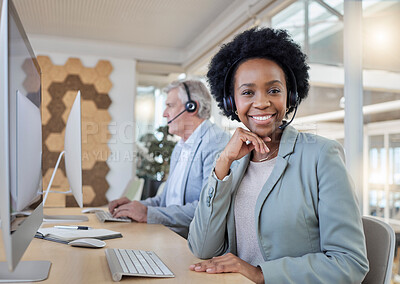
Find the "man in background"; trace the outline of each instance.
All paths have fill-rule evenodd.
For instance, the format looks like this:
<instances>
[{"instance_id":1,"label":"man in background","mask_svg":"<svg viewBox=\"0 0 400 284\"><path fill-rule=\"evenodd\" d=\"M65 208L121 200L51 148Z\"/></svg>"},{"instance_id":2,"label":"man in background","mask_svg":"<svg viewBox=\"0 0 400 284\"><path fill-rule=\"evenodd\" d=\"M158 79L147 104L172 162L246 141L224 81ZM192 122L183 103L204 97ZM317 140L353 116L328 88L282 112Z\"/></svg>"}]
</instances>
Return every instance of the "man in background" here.
<instances>
[{"instance_id":1,"label":"man in background","mask_svg":"<svg viewBox=\"0 0 400 284\"><path fill-rule=\"evenodd\" d=\"M163 224L187 239L189 225L192 220L197 206L200 193L212 170L215 157L226 146L230 136L217 126L209 121L211 109L211 97L207 88L202 82L196 80L174 81L163 90L167 93L166 106L163 116L167 118L169 127L169 133L179 136L181 140L177 143L172 153L170 161L170 173L161 195L141 201L131 201L125 197L110 202L109 209L114 217L127 217L139 222L146 222L150 224Z\"/></svg>"}]
</instances>

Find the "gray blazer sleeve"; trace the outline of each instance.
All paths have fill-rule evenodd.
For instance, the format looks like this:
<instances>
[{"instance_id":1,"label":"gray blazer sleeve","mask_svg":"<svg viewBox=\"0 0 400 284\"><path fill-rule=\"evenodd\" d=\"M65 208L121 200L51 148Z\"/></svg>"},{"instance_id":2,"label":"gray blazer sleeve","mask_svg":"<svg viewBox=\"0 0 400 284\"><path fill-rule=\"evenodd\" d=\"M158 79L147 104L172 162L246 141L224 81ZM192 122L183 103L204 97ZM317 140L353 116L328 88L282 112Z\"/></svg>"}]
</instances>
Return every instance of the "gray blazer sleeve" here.
<instances>
[{"instance_id":1,"label":"gray blazer sleeve","mask_svg":"<svg viewBox=\"0 0 400 284\"><path fill-rule=\"evenodd\" d=\"M193 166L188 174L188 180L186 186L186 194L191 196L193 200L192 202L188 202L182 206L178 205L168 206L166 207L154 205L149 205L147 215L147 223L152 224L163 224L179 234L185 238L187 238L189 229L189 225L193 218L198 202L198 198L201 190L194 192L192 184L201 183L200 189L206 185L210 172L212 171L214 159L218 152L222 150L226 143L228 136L227 138L217 145L211 145L214 149L210 152L210 144L204 144L202 149L199 149L194 159L199 159L198 166ZM191 171L199 171L203 173L199 180L191 178ZM162 194L166 194L166 190L164 190ZM168 184L169 188L174 185Z\"/></svg>"},{"instance_id":2,"label":"gray blazer sleeve","mask_svg":"<svg viewBox=\"0 0 400 284\"><path fill-rule=\"evenodd\" d=\"M208 183L202 191L193 221L190 225L188 240L188 244L190 249L196 257L203 259L208 259L226 253L229 248L228 241L226 237L228 233L227 227L228 219L227 217L230 209L232 197L231 197L233 188L232 183L232 172L222 181L218 180L214 174L212 173L209 178Z\"/></svg>"}]
</instances>

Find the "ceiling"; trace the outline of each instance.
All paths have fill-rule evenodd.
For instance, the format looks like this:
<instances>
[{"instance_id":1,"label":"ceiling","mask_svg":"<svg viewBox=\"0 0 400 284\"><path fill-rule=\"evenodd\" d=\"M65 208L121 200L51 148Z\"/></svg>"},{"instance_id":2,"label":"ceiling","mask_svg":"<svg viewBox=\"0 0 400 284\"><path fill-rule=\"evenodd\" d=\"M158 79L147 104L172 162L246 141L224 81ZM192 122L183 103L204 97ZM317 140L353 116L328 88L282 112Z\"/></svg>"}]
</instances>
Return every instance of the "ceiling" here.
<instances>
[{"instance_id":1,"label":"ceiling","mask_svg":"<svg viewBox=\"0 0 400 284\"><path fill-rule=\"evenodd\" d=\"M260 19L265 18L284 7L288 6L296 0L13 0L22 22L34 49L64 52L68 50L71 54L83 54L136 59L139 83L162 86L171 81L171 77L180 73L203 74L210 58L216 51L219 45L229 39L235 34L251 26ZM309 96L298 115L305 116L321 111L331 111L339 109L339 102L343 94L342 90L334 92L324 88L317 95ZM383 22L386 18L397 22L391 22L389 26L398 27L398 16L391 15L399 13L400 5L394 5L397 1L387 1L391 6L384 10L367 14L366 27L370 22ZM380 66L387 70L398 71L398 58L378 56L378 63L371 61L374 57L370 53L364 63L370 62L373 67ZM325 46L320 44L323 55L335 55ZM341 46L342 33L336 32L335 41ZM328 36L319 42L326 42L331 46ZM398 34L392 31L392 39L398 39ZM339 49L339 62L342 62L342 49ZM330 4L342 1L324 0ZM375 43L371 45L366 44L366 52L370 46L376 47ZM286 15L281 21L289 20L290 16ZM392 113L394 118L400 118L398 113ZM311 57L318 55L316 51ZM290 10L292 14L298 12ZM394 49L399 45L392 45ZM374 49L374 56L378 52ZM400 95L396 93L396 100ZM341 11L340 7L335 7Z\"/></svg>"},{"instance_id":2,"label":"ceiling","mask_svg":"<svg viewBox=\"0 0 400 284\"><path fill-rule=\"evenodd\" d=\"M41 38L41 42L52 43L52 50L61 49L65 38L79 40L80 46L84 43L99 45L96 49L111 56L138 59L138 69L142 68L143 73L150 72L157 72L165 74L172 72L178 73L196 69L203 63L202 59L227 37L236 31L258 13L273 3L285 2L278 0L132 0L14 0L15 5L27 33L35 50L35 39Z\"/></svg>"}]
</instances>

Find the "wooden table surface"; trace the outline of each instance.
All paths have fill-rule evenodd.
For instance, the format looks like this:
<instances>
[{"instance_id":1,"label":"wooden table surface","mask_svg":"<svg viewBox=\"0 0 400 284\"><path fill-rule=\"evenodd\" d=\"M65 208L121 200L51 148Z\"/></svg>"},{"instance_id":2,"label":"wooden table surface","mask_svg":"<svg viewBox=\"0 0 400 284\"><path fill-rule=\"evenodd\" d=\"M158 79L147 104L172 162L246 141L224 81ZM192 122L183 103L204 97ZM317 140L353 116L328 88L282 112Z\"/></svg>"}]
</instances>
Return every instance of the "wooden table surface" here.
<instances>
[{"instance_id":1,"label":"wooden table surface","mask_svg":"<svg viewBox=\"0 0 400 284\"><path fill-rule=\"evenodd\" d=\"M150 250L154 251L175 274L174 278L123 277L121 282L139 282L184 283L253 283L238 273L214 274L214 275L189 271L188 266L199 261L190 251L186 240L162 225L112 222L103 223L99 222L94 214L84 214L89 217L89 221L76 223L72 225L90 226L94 228L103 228L121 232L124 238L105 240L106 244L105 248L96 249L76 247L72 247L68 245L40 239L34 239L21 260L48 260L52 263L48 280L39 283L113 283L105 255L106 248L120 248ZM81 208L45 208L45 214L52 215L81 214ZM0 260L5 262L5 257L2 240L0 246ZM41 226L46 227L57 225L57 223L46 223Z\"/></svg>"}]
</instances>

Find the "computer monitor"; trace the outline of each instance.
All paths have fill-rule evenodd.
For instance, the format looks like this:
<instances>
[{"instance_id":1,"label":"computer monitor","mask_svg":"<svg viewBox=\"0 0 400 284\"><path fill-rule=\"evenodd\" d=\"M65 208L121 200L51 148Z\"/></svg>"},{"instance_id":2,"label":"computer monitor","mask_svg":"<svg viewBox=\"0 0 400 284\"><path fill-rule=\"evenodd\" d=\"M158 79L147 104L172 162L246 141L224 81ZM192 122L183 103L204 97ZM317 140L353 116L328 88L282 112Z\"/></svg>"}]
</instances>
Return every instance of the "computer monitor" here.
<instances>
[{"instance_id":1,"label":"computer monitor","mask_svg":"<svg viewBox=\"0 0 400 284\"><path fill-rule=\"evenodd\" d=\"M81 208L83 207L82 178L82 161L81 130L81 96L80 91L78 91L67 120L64 141L64 151L60 153L60 154L45 194L44 203L45 203L49 192L67 193L72 192L76 201ZM70 191L50 191L51 186L56 172L63 155L65 155L65 168L70 187ZM70 214L68 217L62 216L45 216L45 219L51 219L51 218L59 220L64 219L69 220L86 221L89 219L85 216L79 215L76 216Z\"/></svg>"},{"instance_id":2,"label":"computer monitor","mask_svg":"<svg viewBox=\"0 0 400 284\"><path fill-rule=\"evenodd\" d=\"M7 262L0 262L0 281L39 281L47 278L51 263L47 261L19 261L23 255L41 224L43 219L43 205L41 196L42 188L41 156L42 150L41 111L41 72L37 61L12 2L7 0L3 0L1 4L0 29L0 210L3 245ZM28 216L20 217L18 212L27 209L32 213Z\"/></svg>"},{"instance_id":3,"label":"computer monitor","mask_svg":"<svg viewBox=\"0 0 400 284\"><path fill-rule=\"evenodd\" d=\"M79 90L72 107L66 124L64 148L65 154L65 166L66 172L72 193L74 196L76 201L81 209L83 206L82 179L82 143L81 134L82 130L81 125L81 95Z\"/></svg>"}]
</instances>

